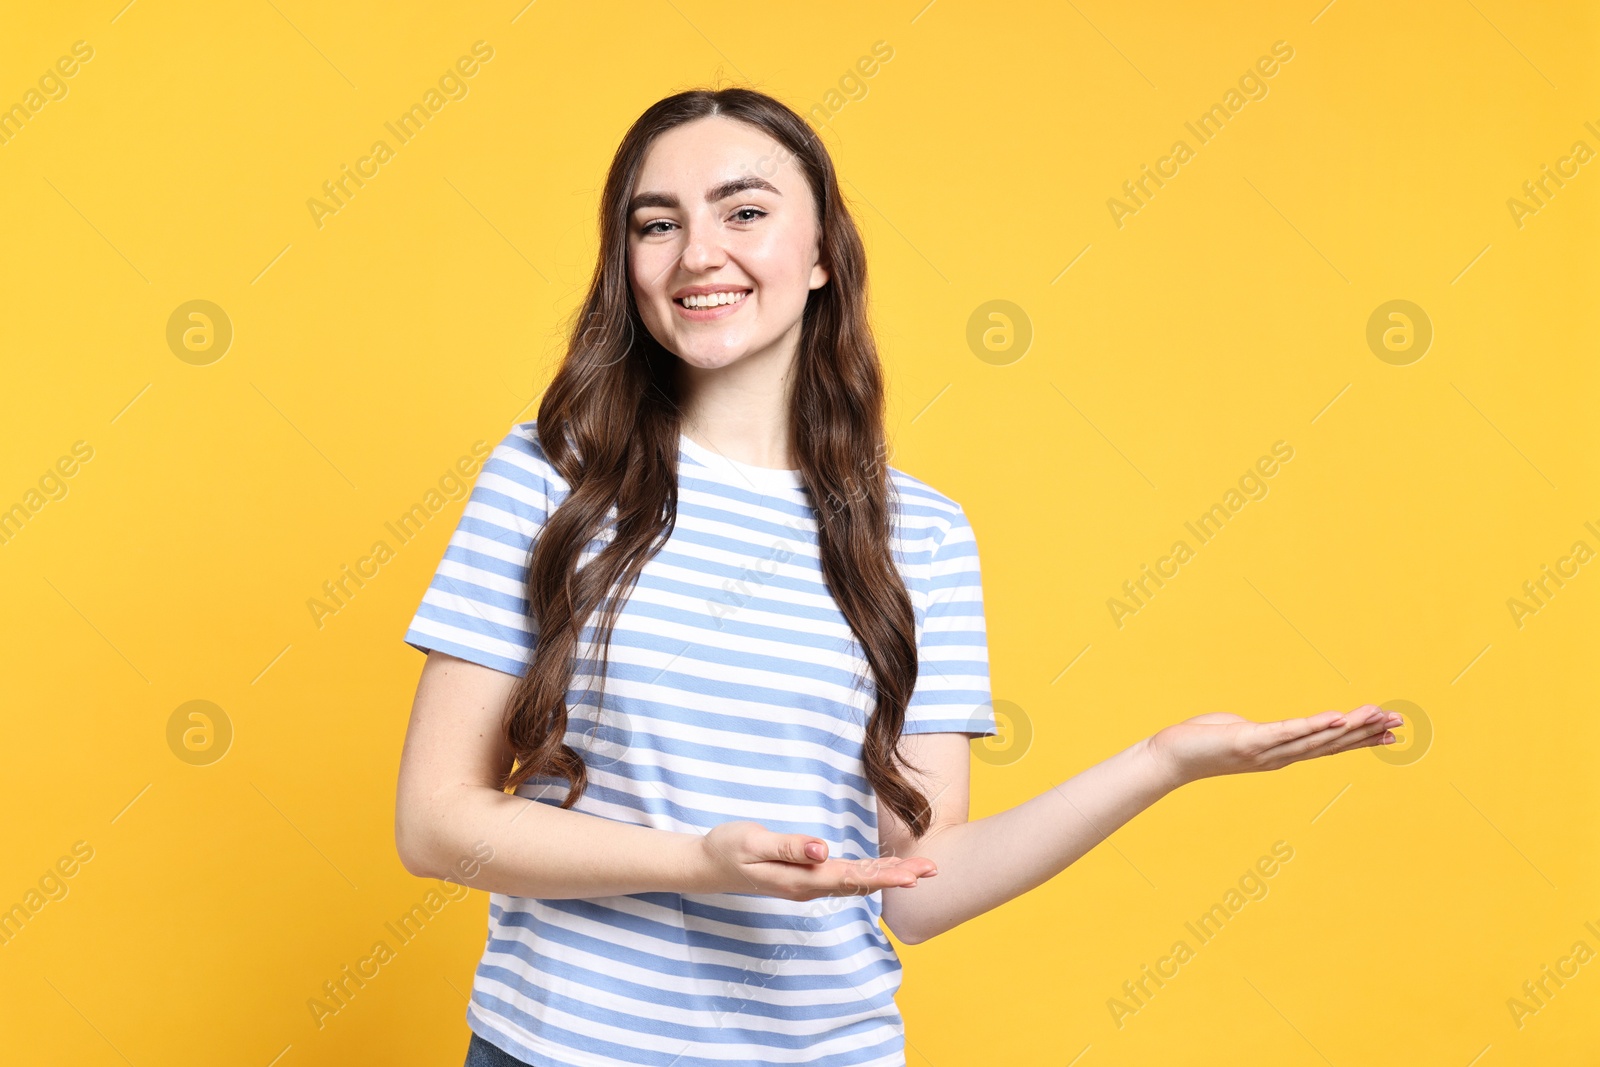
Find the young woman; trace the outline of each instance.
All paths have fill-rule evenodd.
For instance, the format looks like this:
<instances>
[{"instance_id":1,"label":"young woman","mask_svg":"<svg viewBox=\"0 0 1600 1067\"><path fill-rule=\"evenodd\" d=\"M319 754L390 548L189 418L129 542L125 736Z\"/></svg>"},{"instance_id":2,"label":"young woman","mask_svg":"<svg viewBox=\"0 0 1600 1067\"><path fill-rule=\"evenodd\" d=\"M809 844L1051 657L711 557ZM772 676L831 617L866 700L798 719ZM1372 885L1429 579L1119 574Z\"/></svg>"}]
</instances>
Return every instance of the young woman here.
<instances>
[{"instance_id":1,"label":"young woman","mask_svg":"<svg viewBox=\"0 0 1600 1067\"><path fill-rule=\"evenodd\" d=\"M995 734L976 539L960 504L885 462L882 377L867 318L865 254L824 147L796 113L754 90L678 93L648 108L621 142L603 191L600 258L563 362L532 420L514 425L488 459L404 640L426 653L400 766L395 837L406 870L490 891L489 933L468 1006L469 1063L563 1067L905 1064L898 958L879 921L906 944L924 941L1047 881L1164 794L1200 777L1261 770L1392 740L1399 718L1372 706L1265 724L1218 712L1169 726L1015 808L968 821L970 739Z\"/></svg>"}]
</instances>

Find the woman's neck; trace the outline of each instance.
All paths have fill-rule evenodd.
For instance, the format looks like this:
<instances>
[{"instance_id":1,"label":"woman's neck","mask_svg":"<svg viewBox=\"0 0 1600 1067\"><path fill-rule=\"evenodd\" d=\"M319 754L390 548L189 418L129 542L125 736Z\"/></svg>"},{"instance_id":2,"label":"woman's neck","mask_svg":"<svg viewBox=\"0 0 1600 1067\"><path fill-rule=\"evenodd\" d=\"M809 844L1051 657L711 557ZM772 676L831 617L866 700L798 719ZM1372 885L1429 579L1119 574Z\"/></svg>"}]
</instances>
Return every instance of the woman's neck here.
<instances>
[{"instance_id":1,"label":"woman's neck","mask_svg":"<svg viewBox=\"0 0 1600 1067\"><path fill-rule=\"evenodd\" d=\"M782 365L757 357L746 357L719 368L701 368L679 362L679 391L682 414L681 430L697 443L732 460L754 466L790 470L798 467L790 437L789 417L793 359Z\"/></svg>"}]
</instances>

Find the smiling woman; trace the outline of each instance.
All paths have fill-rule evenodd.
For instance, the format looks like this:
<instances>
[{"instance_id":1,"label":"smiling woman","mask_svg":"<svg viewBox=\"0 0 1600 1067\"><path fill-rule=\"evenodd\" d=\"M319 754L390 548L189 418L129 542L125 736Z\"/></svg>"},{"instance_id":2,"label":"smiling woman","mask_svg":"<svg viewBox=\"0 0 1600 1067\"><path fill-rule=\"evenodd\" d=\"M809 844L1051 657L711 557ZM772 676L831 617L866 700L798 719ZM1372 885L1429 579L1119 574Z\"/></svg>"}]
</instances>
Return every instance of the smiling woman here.
<instances>
[{"instance_id":1,"label":"smiling woman","mask_svg":"<svg viewBox=\"0 0 1600 1067\"><path fill-rule=\"evenodd\" d=\"M885 463L882 374L866 317L864 252L821 142L795 113L758 92L685 93L654 105L622 141L601 201L601 258L564 360L533 421L515 425L488 462L406 640L430 654L403 761L397 832L403 858L416 873L433 872L469 826L498 856L472 884L492 891L490 936L468 1015L478 1041L530 1063L797 1062L903 1063L897 958L882 926L882 888L915 885L934 865L886 854L884 819L924 832L957 806L912 783L898 740L940 734L964 756L969 737L994 735L975 537L958 503Z\"/></svg>"},{"instance_id":2,"label":"smiling woman","mask_svg":"<svg viewBox=\"0 0 1600 1067\"><path fill-rule=\"evenodd\" d=\"M738 88L677 93L647 108L618 146L600 201L600 260L536 419L514 425L487 461L404 640L427 653L400 764L395 841L408 871L434 877L477 841L496 857L465 883L490 892L489 932L468 1008L472 1064L608 1067L703 1064L904 1067L900 959L887 934L917 944L1047 881L1160 796L1194 778L1264 769L1376 742L1395 719L1373 707L1264 724L1217 712L1170 726L1013 809L968 822L970 741L996 734L977 537L961 504L886 462L883 373L867 319L865 251L821 141L797 114L766 94Z\"/></svg>"}]
</instances>

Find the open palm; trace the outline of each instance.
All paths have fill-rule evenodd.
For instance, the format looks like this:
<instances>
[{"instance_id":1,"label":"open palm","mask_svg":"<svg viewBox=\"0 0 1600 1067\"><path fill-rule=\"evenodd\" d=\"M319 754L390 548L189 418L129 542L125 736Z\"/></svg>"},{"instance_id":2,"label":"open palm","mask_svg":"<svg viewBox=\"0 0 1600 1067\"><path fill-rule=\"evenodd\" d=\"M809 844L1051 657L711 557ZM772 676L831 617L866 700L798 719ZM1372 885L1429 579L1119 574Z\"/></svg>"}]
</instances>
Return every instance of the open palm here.
<instances>
[{"instance_id":1,"label":"open palm","mask_svg":"<svg viewBox=\"0 0 1600 1067\"><path fill-rule=\"evenodd\" d=\"M1150 752L1179 783L1220 775L1277 769L1297 761L1394 741L1391 729L1402 724L1402 717L1368 703L1348 713L1330 711L1309 717L1262 723L1223 712L1201 714L1164 728L1150 738Z\"/></svg>"}]
</instances>

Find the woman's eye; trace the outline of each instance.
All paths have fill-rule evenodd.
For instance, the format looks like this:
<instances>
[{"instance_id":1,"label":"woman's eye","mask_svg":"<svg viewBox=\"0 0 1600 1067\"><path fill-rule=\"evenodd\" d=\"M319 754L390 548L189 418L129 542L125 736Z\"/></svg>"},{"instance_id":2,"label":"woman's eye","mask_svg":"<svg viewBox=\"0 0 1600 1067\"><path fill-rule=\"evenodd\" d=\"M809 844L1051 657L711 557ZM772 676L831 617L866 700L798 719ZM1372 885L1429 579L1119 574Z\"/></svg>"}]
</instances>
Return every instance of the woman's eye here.
<instances>
[{"instance_id":1,"label":"woman's eye","mask_svg":"<svg viewBox=\"0 0 1600 1067\"><path fill-rule=\"evenodd\" d=\"M656 220L641 226L638 232L642 236L651 236L666 233L667 229L660 229L656 227L671 227L676 225L668 220ZM768 213L761 209L749 207L734 211L733 218L741 222L753 222L756 218L763 217Z\"/></svg>"}]
</instances>

